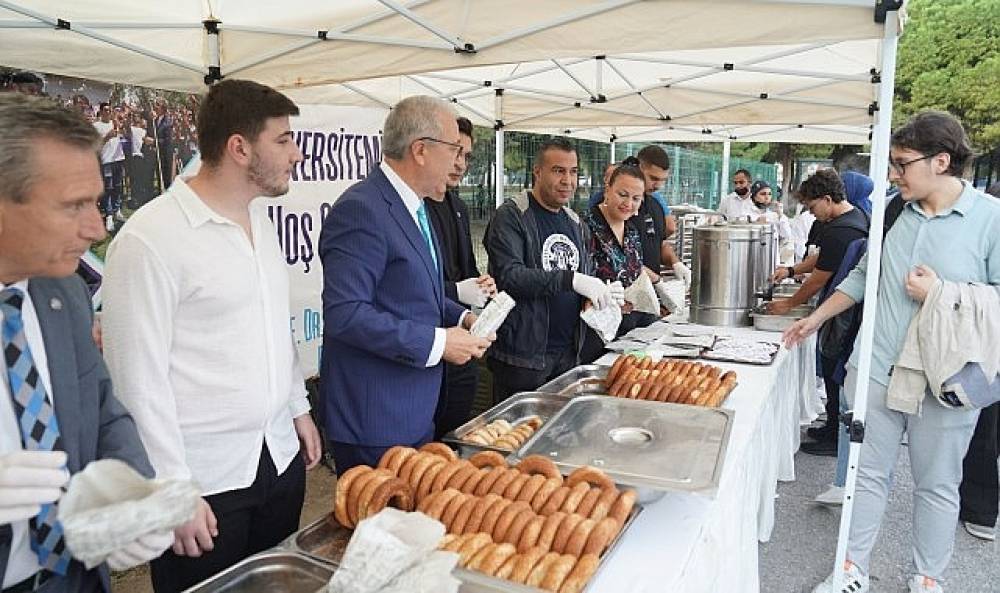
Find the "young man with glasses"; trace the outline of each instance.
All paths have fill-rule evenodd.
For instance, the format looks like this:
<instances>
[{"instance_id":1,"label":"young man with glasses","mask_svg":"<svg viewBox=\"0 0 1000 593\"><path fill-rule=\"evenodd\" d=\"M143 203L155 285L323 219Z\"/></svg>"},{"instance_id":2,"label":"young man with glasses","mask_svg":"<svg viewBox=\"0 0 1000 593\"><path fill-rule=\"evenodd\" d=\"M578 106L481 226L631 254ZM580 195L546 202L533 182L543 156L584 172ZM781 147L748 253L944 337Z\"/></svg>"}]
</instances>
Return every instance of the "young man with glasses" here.
<instances>
[{"instance_id":1,"label":"young man with glasses","mask_svg":"<svg viewBox=\"0 0 1000 593\"><path fill-rule=\"evenodd\" d=\"M910 323L937 280L1000 284L1000 205L959 177L973 154L959 120L944 112L922 112L893 134L891 141L889 179L896 184L906 204L884 241L868 395L865 438L862 446L843 586L837 593L863 593L869 590L869 562L888 497L902 437L906 434L914 482L914 575L909 582L910 593L940 593L940 582L951 557L959 511L959 489L963 461L979 412L944 408L916 393L917 415L889 408L886 397L890 374L902 350ZM790 347L813 333L828 319L864 299L867 256L815 313L791 326L783 338ZM849 365L844 394L853 398L859 349L855 347ZM820 593L833 592L832 576L813 590Z\"/></svg>"},{"instance_id":2,"label":"young man with glasses","mask_svg":"<svg viewBox=\"0 0 1000 593\"><path fill-rule=\"evenodd\" d=\"M468 332L476 317L445 295L444 278L445 257L431 227L424 197L445 194L449 174L464 153L453 109L444 101L426 96L413 96L396 103L383 126L383 162L363 181L349 188L334 205L322 227L319 248L324 270L324 338L321 365L321 393L326 405L326 427L338 475L359 464L376 466L385 451L395 445L419 446L434 438L434 416L441 388L444 362L461 365L484 355L492 339L475 337Z\"/></svg>"}]
</instances>

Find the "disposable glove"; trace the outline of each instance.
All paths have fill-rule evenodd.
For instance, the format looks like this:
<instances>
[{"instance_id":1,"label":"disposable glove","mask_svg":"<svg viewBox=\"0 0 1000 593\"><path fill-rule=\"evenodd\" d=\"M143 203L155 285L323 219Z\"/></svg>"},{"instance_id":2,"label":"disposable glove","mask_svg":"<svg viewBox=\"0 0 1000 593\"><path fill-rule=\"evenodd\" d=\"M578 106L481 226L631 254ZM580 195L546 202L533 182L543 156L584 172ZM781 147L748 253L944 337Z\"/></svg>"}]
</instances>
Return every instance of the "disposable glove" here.
<instances>
[{"instance_id":1,"label":"disposable glove","mask_svg":"<svg viewBox=\"0 0 1000 593\"><path fill-rule=\"evenodd\" d=\"M573 290L582 296L590 300L592 304L598 311L610 305L614 302L614 292L610 285L595 277L589 276L578 272L574 274L572 285Z\"/></svg>"},{"instance_id":2,"label":"disposable glove","mask_svg":"<svg viewBox=\"0 0 1000 593\"><path fill-rule=\"evenodd\" d=\"M487 291L482 288L477 278L470 278L457 282L456 285L458 300L465 305L483 308L485 306L489 295Z\"/></svg>"},{"instance_id":3,"label":"disposable glove","mask_svg":"<svg viewBox=\"0 0 1000 593\"><path fill-rule=\"evenodd\" d=\"M168 548L174 543L174 531L165 531L147 534L140 537L109 555L107 560L109 567L113 570L119 571L143 564L159 557Z\"/></svg>"},{"instance_id":4,"label":"disposable glove","mask_svg":"<svg viewBox=\"0 0 1000 593\"><path fill-rule=\"evenodd\" d=\"M0 524L6 524L31 518L37 515L41 509L41 505L55 502L62 494L61 489L69 480L69 473L65 468L67 457L64 451L26 451L17 451L0 456Z\"/></svg>"},{"instance_id":5,"label":"disposable glove","mask_svg":"<svg viewBox=\"0 0 1000 593\"><path fill-rule=\"evenodd\" d=\"M691 280L691 270L682 262L679 261L673 264L672 268L677 278L683 279L685 286L685 291L690 290Z\"/></svg>"}]
</instances>

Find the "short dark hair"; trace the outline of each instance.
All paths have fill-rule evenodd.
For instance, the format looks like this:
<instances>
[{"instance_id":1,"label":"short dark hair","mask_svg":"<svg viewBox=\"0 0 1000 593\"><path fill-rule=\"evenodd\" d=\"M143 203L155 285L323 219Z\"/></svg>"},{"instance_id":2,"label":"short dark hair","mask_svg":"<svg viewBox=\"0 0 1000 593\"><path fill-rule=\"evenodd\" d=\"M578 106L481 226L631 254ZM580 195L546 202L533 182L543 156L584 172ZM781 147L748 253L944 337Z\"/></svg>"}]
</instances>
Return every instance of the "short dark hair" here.
<instances>
[{"instance_id":1,"label":"short dark hair","mask_svg":"<svg viewBox=\"0 0 1000 593\"><path fill-rule=\"evenodd\" d=\"M469 119L464 117L458 117L456 121L457 121L458 129L460 134L473 138L473 125Z\"/></svg>"},{"instance_id":2,"label":"short dark hair","mask_svg":"<svg viewBox=\"0 0 1000 593\"><path fill-rule=\"evenodd\" d=\"M255 141L263 130L269 118L299 115L299 109L288 97L269 87L252 81L231 79L222 81L212 86L200 106L197 121L197 128L202 162L211 165L218 164L224 153L226 144L232 135L239 134L251 142Z\"/></svg>"},{"instance_id":3,"label":"short dark hair","mask_svg":"<svg viewBox=\"0 0 1000 593\"><path fill-rule=\"evenodd\" d=\"M563 137L553 137L543 141L540 145L536 153L535 164L539 165L543 162L545 153L550 150L557 150L565 152L571 152L576 153L576 149L573 143Z\"/></svg>"},{"instance_id":4,"label":"short dark hair","mask_svg":"<svg viewBox=\"0 0 1000 593\"><path fill-rule=\"evenodd\" d=\"M928 156L946 153L950 155L950 164L947 172L953 176L961 176L967 164L973 155L966 133L960 121L948 112L928 110L914 116L902 127L893 132L890 144L895 147L912 150Z\"/></svg>"},{"instance_id":5,"label":"short dark hair","mask_svg":"<svg viewBox=\"0 0 1000 593\"><path fill-rule=\"evenodd\" d=\"M627 176L635 178L645 183L645 177L642 171L636 165L624 164L615 168L609 179L608 185L613 185L616 179L621 176Z\"/></svg>"},{"instance_id":6,"label":"short dark hair","mask_svg":"<svg viewBox=\"0 0 1000 593\"><path fill-rule=\"evenodd\" d=\"M639 161L648 165L653 165L665 170L670 169L670 163L669 158L665 150L658 145L647 145L640 150L636 155Z\"/></svg>"},{"instance_id":7,"label":"short dark hair","mask_svg":"<svg viewBox=\"0 0 1000 593\"><path fill-rule=\"evenodd\" d=\"M737 175L743 174L748 180L752 180L754 178L753 177L749 170L748 170L744 168L739 168L741 169L738 169L734 172L733 177Z\"/></svg>"},{"instance_id":8,"label":"short dark hair","mask_svg":"<svg viewBox=\"0 0 1000 593\"><path fill-rule=\"evenodd\" d=\"M835 170L831 168L824 168L818 170L800 184L796 194L797 199L804 204L824 196L828 195L835 204L846 200L846 189L842 180Z\"/></svg>"}]
</instances>

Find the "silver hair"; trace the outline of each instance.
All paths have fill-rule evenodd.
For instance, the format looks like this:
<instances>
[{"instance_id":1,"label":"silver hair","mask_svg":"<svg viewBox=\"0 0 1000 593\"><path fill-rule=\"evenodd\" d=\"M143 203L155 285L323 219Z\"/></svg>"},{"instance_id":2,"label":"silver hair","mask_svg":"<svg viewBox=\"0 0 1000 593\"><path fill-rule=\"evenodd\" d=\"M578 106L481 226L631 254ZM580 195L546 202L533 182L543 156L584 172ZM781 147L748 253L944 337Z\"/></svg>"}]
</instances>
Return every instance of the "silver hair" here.
<instances>
[{"instance_id":1,"label":"silver hair","mask_svg":"<svg viewBox=\"0 0 1000 593\"><path fill-rule=\"evenodd\" d=\"M17 93L1 93L0 98L0 200L9 200L20 203L25 201L32 183L38 178L34 143L40 139L50 139L83 149L98 151L100 137L94 126L79 113L63 107L47 97L30 96Z\"/></svg>"},{"instance_id":2,"label":"silver hair","mask_svg":"<svg viewBox=\"0 0 1000 593\"><path fill-rule=\"evenodd\" d=\"M443 132L438 115L443 113L450 119L456 119L457 114L450 104L440 99L423 95L406 97L393 107L384 123L382 150L386 157L396 160L401 160L412 143L420 137L440 138Z\"/></svg>"}]
</instances>

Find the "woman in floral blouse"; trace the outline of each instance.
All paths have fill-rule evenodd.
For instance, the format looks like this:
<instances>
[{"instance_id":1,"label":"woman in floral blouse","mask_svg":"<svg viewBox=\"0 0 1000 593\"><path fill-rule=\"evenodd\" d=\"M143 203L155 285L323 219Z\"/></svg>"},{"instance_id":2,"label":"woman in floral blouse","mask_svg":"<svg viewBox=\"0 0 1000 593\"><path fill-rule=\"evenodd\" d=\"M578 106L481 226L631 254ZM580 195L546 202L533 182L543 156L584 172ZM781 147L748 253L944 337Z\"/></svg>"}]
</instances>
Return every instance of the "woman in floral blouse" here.
<instances>
[{"instance_id":1,"label":"woman in floral blouse","mask_svg":"<svg viewBox=\"0 0 1000 593\"><path fill-rule=\"evenodd\" d=\"M609 282L620 281L626 289L645 272L642 259L642 248L639 230L630 222L643 201L645 184L643 174L637 166L626 164L620 166L612 173L604 193L604 200L590 209L585 216L591 232L589 254L594 264L594 276ZM618 332L619 336L635 328L649 325L657 318L653 315L631 311L631 304L626 302L623 308L623 320ZM596 359L603 350L603 343L593 330L588 330L581 358L587 362Z\"/></svg>"}]
</instances>

